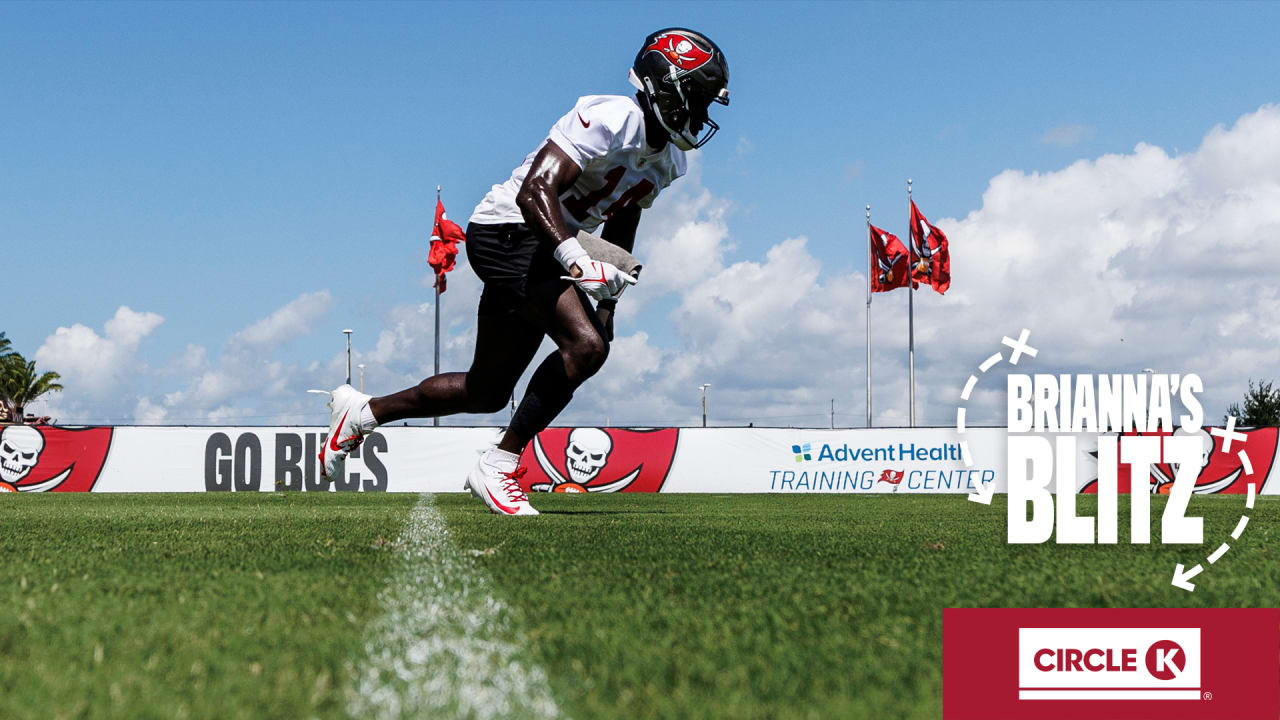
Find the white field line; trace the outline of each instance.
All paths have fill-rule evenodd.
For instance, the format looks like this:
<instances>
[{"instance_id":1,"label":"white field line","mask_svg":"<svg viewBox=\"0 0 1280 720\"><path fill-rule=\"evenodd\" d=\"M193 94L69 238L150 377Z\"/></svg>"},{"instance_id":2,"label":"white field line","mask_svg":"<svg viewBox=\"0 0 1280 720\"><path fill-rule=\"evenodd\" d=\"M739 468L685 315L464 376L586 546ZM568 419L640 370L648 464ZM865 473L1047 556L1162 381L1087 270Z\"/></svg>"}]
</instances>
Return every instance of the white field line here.
<instances>
[{"instance_id":1,"label":"white field line","mask_svg":"<svg viewBox=\"0 0 1280 720\"><path fill-rule=\"evenodd\" d=\"M552 718L561 715L548 689L546 672L531 660L520 635L513 627L509 610L493 596L487 575L451 541L446 523L431 494L423 494L412 510L393 551L399 556L389 584L377 597L382 613L365 630L364 656L351 667L356 682L347 692L347 712L353 718Z\"/></svg>"}]
</instances>

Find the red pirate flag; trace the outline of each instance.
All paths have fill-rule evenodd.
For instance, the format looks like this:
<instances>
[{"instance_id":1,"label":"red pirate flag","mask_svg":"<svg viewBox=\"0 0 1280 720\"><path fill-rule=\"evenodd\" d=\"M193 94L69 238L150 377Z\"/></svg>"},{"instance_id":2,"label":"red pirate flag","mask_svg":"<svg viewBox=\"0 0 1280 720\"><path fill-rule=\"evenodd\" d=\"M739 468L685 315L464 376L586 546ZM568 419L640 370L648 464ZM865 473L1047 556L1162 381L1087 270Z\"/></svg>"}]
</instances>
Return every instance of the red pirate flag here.
<instances>
[{"instance_id":1,"label":"red pirate flag","mask_svg":"<svg viewBox=\"0 0 1280 720\"><path fill-rule=\"evenodd\" d=\"M455 259L458 252L457 243L465 242L465 233L459 225L446 218L445 210L438 197L432 233L428 261L436 274L436 286L442 294L446 288L445 274L455 268Z\"/></svg>"},{"instance_id":2,"label":"red pirate flag","mask_svg":"<svg viewBox=\"0 0 1280 720\"><path fill-rule=\"evenodd\" d=\"M878 481L879 482L896 485L900 484L903 480L905 475L905 471L895 471L890 469L882 470L882 474Z\"/></svg>"},{"instance_id":3,"label":"red pirate flag","mask_svg":"<svg viewBox=\"0 0 1280 720\"><path fill-rule=\"evenodd\" d=\"M870 267L871 292L885 292L898 288L907 286L908 264L908 251L899 238L886 231L868 224L872 266Z\"/></svg>"},{"instance_id":4,"label":"red pirate flag","mask_svg":"<svg viewBox=\"0 0 1280 720\"><path fill-rule=\"evenodd\" d=\"M950 262L947 236L924 217L912 200L910 204L910 223L911 251L913 264L912 273L913 287L918 287L918 283L926 283L934 288L938 293L944 294L950 285Z\"/></svg>"}]
</instances>

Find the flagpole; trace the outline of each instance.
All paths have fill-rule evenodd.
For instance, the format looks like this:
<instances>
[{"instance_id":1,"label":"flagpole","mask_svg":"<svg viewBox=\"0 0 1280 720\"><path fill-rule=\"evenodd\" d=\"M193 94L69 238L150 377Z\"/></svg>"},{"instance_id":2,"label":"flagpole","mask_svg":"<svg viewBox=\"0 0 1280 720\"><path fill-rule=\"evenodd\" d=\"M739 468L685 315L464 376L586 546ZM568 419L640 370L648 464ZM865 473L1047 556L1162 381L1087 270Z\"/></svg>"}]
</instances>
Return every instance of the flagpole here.
<instances>
[{"instance_id":1,"label":"flagpole","mask_svg":"<svg viewBox=\"0 0 1280 720\"><path fill-rule=\"evenodd\" d=\"M440 279L437 272L434 285L435 293L434 314L435 312L434 325L434 375L440 375ZM441 186L437 184L437 208L440 202ZM433 417L433 426L439 427L439 417Z\"/></svg>"},{"instance_id":2,"label":"flagpole","mask_svg":"<svg viewBox=\"0 0 1280 720\"><path fill-rule=\"evenodd\" d=\"M913 307L914 289L914 267L915 263L914 252L914 229L911 225L912 179L908 178L909 215L909 241L908 245L909 251L908 283L909 295L909 426L915 428L915 404L914 400L915 390L914 367L914 311Z\"/></svg>"},{"instance_id":3,"label":"flagpole","mask_svg":"<svg viewBox=\"0 0 1280 720\"><path fill-rule=\"evenodd\" d=\"M872 427L872 389L870 313L872 300L872 274L875 270L874 254L871 245L871 233L869 221L870 215L870 207L869 203L866 207L866 216L868 247L868 262L866 312L866 424L868 428Z\"/></svg>"}]
</instances>

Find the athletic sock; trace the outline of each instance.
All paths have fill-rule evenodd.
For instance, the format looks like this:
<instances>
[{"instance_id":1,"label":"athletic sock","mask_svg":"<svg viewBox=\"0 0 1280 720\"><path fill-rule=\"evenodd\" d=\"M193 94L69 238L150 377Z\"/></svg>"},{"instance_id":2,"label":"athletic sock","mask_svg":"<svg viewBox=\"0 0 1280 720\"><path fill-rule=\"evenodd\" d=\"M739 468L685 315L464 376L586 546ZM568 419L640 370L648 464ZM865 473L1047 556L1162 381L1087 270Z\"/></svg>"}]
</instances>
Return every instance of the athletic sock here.
<instances>
[{"instance_id":1,"label":"athletic sock","mask_svg":"<svg viewBox=\"0 0 1280 720\"><path fill-rule=\"evenodd\" d=\"M549 425L571 400L574 387L568 379L561 356L558 352L552 352L539 366L531 378L523 398L516 410L509 429L519 438L530 440Z\"/></svg>"},{"instance_id":2,"label":"athletic sock","mask_svg":"<svg viewBox=\"0 0 1280 720\"><path fill-rule=\"evenodd\" d=\"M369 403L366 401L362 406L359 413L359 424L362 433L367 434L371 432L378 427L379 423L373 416Z\"/></svg>"}]
</instances>

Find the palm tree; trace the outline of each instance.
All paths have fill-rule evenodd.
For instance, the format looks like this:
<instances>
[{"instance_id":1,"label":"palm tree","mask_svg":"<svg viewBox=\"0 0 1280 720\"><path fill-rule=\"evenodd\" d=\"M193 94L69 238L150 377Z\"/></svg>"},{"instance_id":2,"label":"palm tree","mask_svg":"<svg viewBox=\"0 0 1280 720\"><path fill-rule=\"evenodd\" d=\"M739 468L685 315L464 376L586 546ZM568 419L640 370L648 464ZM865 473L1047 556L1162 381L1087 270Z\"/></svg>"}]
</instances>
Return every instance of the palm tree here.
<instances>
[{"instance_id":1,"label":"palm tree","mask_svg":"<svg viewBox=\"0 0 1280 720\"><path fill-rule=\"evenodd\" d=\"M0 332L0 373L3 373L5 362L11 354L11 343L6 337L4 332ZM9 406L3 393L0 391L0 423L7 422L10 420Z\"/></svg>"},{"instance_id":2,"label":"palm tree","mask_svg":"<svg viewBox=\"0 0 1280 720\"><path fill-rule=\"evenodd\" d=\"M21 422L28 404L50 392L61 391L64 387L58 382L60 375L53 371L37 373L34 361L28 361L18 353L11 353L0 358L0 401L7 406L9 417L16 422Z\"/></svg>"}]
</instances>

